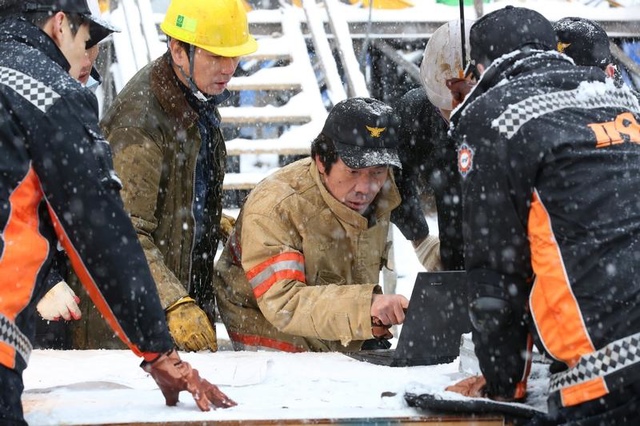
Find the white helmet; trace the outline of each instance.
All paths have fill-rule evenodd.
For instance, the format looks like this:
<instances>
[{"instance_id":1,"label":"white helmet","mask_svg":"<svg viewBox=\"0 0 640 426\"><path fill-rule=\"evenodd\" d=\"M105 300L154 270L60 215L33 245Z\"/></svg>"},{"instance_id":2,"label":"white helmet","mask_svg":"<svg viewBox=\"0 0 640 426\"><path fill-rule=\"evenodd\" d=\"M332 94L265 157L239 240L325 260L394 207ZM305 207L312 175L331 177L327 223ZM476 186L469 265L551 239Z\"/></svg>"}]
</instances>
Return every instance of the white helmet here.
<instances>
[{"instance_id":1,"label":"white helmet","mask_svg":"<svg viewBox=\"0 0 640 426\"><path fill-rule=\"evenodd\" d=\"M112 24L103 18L101 12L98 0L88 0L87 4L91 13L91 20L89 28L90 34L90 39L87 43L87 49L101 42L113 32L120 32L120 30Z\"/></svg>"},{"instance_id":2,"label":"white helmet","mask_svg":"<svg viewBox=\"0 0 640 426\"><path fill-rule=\"evenodd\" d=\"M433 33L426 46L420 68L421 82L431 103L438 108L449 110L453 110L453 99L449 90L446 86L446 80L453 78L462 77L463 68L462 57L462 45L460 20L453 20L441 26ZM469 42L469 31L474 21L465 20L465 46L466 60L468 64L470 51Z\"/></svg>"}]
</instances>

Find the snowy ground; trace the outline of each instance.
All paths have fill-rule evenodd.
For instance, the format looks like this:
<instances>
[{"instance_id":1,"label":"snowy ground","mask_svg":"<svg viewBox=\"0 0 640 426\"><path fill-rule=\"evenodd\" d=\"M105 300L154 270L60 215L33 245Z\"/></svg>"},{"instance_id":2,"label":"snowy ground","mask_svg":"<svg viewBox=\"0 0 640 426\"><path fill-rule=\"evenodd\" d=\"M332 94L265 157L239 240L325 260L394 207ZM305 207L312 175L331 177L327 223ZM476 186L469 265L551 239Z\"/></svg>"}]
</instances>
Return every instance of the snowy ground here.
<instances>
[{"instance_id":1,"label":"snowy ground","mask_svg":"<svg viewBox=\"0 0 640 426\"><path fill-rule=\"evenodd\" d=\"M235 408L201 413L189 395L183 392L178 407L166 407L162 396L152 379L138 367L139 361L130 351L69 351L35 350L24 375L25 389L23 400L26 419L31 426L50 425L111 424L141 422L231 421L274 421L290 419L358 419L355 424L370 424L372 418L404 418L429 414L407 406L403 398L404 391L441 390L463 377L459 370L459 360L443 365L399 368L377 366L357 361L340 354L293 354L270 352L251 352L183 353L183 358L199 369L203 377L216 384L239 404ZM422 270L409 243L395 229L396 263L398 274L397 292L409 296L417 272ZM533 404L544 410L544 391L547 382L544 372L529 384ZM430 219L430 227L435 233L436 225ZM224 338L224 333L219 324L220 338Z\"/></svg>"}]
</instances>

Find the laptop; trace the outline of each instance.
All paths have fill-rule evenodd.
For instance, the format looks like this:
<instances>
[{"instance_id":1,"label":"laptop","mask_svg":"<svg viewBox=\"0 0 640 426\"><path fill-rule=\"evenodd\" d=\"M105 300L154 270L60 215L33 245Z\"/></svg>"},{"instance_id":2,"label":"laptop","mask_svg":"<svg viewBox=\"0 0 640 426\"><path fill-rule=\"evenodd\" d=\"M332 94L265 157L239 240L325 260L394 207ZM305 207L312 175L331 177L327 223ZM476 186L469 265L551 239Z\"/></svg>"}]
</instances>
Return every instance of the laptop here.
<instances>
[{"instance_id":1,"label":"laptop","mask_svg":"<svg viewBox=\"0 0 640 426\"><path fill-rule=\"evenodd\" d=\"M443 271L441 272L421 272L417 274L406 315L395 349L385 349L365 350L347 353L352 358L375 364L396 367L443 364L453 362L460 354L461 335L471 331L468 309L466 285L466 273L462 271Z\"/></svg>"}]
</instances>

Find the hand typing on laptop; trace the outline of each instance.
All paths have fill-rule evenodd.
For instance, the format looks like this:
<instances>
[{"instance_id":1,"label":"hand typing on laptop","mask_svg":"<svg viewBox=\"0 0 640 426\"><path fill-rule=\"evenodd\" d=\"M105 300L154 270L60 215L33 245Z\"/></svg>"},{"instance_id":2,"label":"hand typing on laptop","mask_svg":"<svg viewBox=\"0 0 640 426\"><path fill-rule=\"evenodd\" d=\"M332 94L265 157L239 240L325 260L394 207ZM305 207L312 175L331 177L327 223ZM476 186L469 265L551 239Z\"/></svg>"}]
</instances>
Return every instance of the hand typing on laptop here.
<instances>
[{"instance_id":1,"label":"hand typing on laptop","mask_svg":"<svg viewBox=\"0 0 640 426\"><path fill-rule=\"evenodd\" d=\"M405 318L405 310L408 306L409 302L407 298L401 295L393 294L394 295L373 294L371 308L371 316L379 321L381 325L389 326L403 323Z\"/></svg>"}]
</instances>

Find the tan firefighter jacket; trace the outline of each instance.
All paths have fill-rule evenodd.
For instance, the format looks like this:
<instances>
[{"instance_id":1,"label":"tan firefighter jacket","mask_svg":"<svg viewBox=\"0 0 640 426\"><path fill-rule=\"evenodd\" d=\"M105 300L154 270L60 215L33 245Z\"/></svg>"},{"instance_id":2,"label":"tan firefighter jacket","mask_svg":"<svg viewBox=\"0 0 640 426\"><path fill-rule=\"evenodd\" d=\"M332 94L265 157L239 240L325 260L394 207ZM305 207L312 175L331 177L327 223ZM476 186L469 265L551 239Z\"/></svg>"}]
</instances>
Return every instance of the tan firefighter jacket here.
<instances>
[{"instance_id":1,"label":"tan firefighter jacket","mask_svg":"<svg viewBox=\"0 0 640 426\"><path fill-rule=\"evenodd\" d=\"M373 292L380 293L379 276L389 248L387 241L390 213L401 202L392 175L374 201L374 223L370 226L366 218L335 199L322 184L315 162L307 158L289 165L263 180L247 198L233 234L229 239L216 266L217 276L214 280L219 310L235 349L268 348L286 351L352 351L360 348L364 340L372 338L370 307Z\"/></svg>"}]
</instances>

